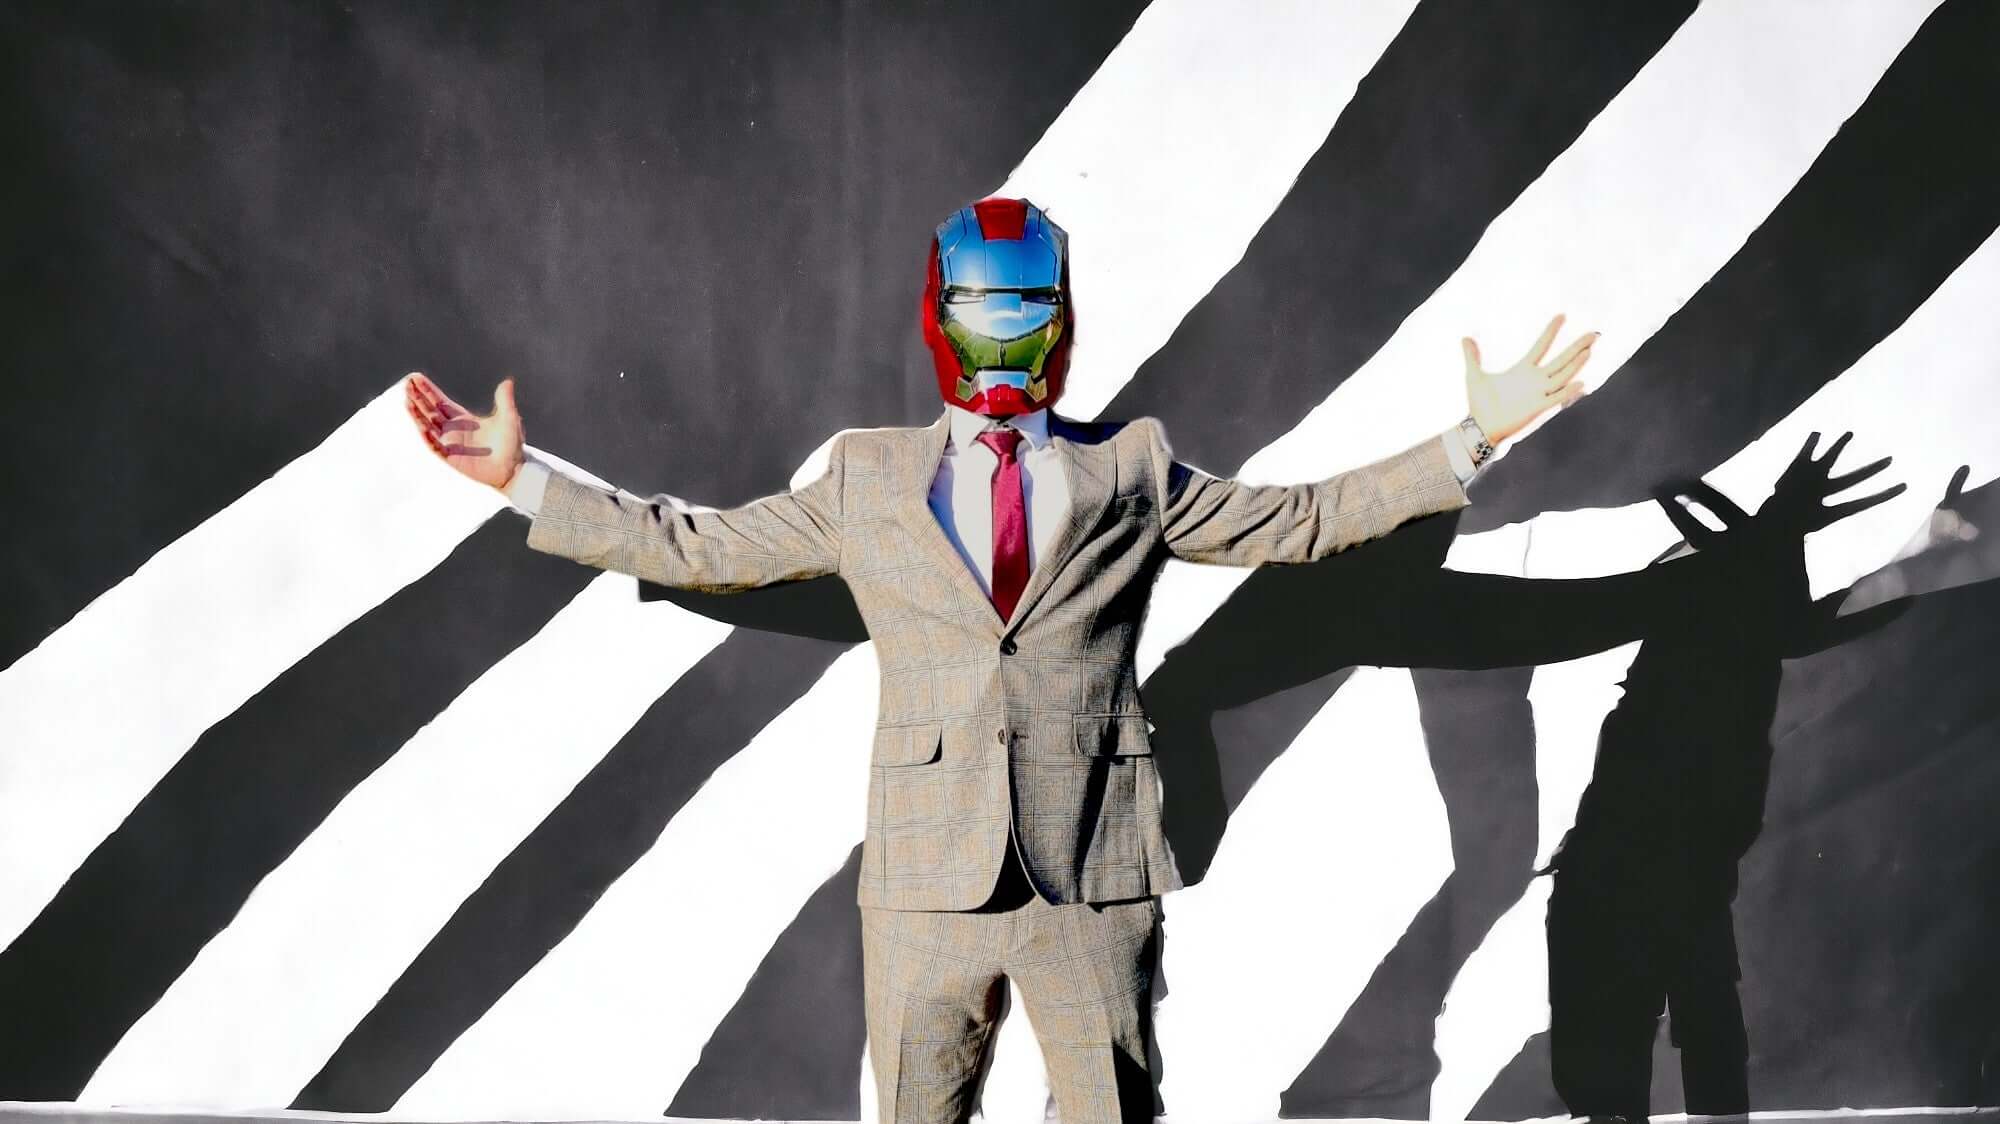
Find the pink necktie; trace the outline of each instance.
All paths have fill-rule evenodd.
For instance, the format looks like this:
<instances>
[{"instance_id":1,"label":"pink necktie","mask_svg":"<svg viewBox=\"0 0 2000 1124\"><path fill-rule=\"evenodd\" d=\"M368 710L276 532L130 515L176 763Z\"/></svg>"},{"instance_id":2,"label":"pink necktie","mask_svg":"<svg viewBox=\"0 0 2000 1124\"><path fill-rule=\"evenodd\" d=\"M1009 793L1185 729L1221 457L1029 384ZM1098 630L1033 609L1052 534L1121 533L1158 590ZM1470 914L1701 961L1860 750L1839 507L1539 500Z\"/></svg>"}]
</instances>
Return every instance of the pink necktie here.
<instances>
[{"instance_id":1,"label":"pink necktie","mask_svg":"<svg viewBox=\"0 0 2000 1124\"><path fill-rule=\"evenodd\" d=\"M1008 620L1027 582L1028 572L1027 539L1024 498L1020 469L1015 450L1023 435L1017 429L1001 428L980 433L976 440L996 452L999 462L992 480L993 559L992 564L991 599L1002 620Z\"/></svg>"}]
</instances>

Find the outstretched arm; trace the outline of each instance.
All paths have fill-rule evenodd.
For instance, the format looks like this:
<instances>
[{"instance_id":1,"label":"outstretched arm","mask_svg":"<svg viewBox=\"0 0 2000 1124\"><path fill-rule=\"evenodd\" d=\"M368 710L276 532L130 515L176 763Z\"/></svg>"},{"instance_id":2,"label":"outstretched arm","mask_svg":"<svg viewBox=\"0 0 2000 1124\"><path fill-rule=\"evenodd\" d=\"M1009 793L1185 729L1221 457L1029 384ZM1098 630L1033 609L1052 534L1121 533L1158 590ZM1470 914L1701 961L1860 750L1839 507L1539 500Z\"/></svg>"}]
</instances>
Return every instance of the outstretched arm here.
<instances>
[{"instance_id":1,"label":"outstretched arm","mask_svg":"<svg viewBox=\"0 0 2000 1124\"><path fill-rule=\"evenodd\" d=\"M827 472L807 486L723 511L699 507L665 494L646 498L580 480L529 454L509 378L497 390L495 413L481 417L465 410L419 373L411 375L408 393L410 410L431 449L461 473L501 490L516 508L532 516L527 542L531 548L670 587L710 592L729 592L836 573L839 565L843 440L834 441Z\"/></svg>"},{"instance_id":2,"label":"outstretched arm","mask_svg":"<svg viewBox=\"0 0 2000 1124\"><path fill-rule=\"evenodd\" d=\"M1466 482L1454 468L1444 442L1457 439L1450 433L1430 438L1397 454L1312 484L1253 485L1216 477L1174 459L1157 420L1142 419L1151 429L1155 477L1160 483L1160 514L1165 543L1172 555L1188 561L1237 566L1307 563L1382 535L1412 518L1467 506Z\"/></svg>"},{"instance_id":3,"label":"outstretched arm","mask_svg":"<svg viewBox=\"0 0 2000 1124\"><path fill-rule=\"evenodd\" d=\"M827 472L804 488L767 497L727 510L702 509L665 494L643 499L625 491L608 492L560 473L550 473L526 539L531 548L671 587L708 592L731 592L833 574L840 564L842 443L836 440Z\"/></svg>"},{"instance_id":4,"label":"outstretched arm","mask_svg":"<svg viewBox=\"0 0 2000 1124\"><path fill-rule=\"evenodd\" d=\"M1247 485L1213 476L1174 460L1158 423L1149 419L1165 544L1176 557L1191 561L1240 566L1307 563L1380 536L1414 518L1468 506L1467 486L1490 459L1473 460L1457 426L1393 455L1315 483L1284 486ZM1463 340L1470 415L1492 445L1518 433L1543 412L1576 401L1586 390L1575 378L1587 361L1597 333L1585 334L1549 362L1542 362L1565 318L1556 316L1521 361L1505 371L1484 372L1475 342Z\"/></svg>"}]
</instances>

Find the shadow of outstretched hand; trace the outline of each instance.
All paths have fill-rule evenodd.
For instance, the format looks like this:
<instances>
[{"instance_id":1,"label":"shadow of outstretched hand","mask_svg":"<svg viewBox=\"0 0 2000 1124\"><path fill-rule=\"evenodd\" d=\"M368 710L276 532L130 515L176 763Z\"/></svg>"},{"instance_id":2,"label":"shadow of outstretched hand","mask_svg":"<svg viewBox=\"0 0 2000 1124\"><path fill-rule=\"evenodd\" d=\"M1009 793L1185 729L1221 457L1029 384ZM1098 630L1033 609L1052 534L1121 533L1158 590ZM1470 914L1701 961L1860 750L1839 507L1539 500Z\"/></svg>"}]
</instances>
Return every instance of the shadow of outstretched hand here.
<instances>
[{"instance_id":1,"label":"shadow of outstretched hand","mask_svg":"<svg viewBox=\"0 0 2000 1124\"><path fill-rule=\"evenodd\" d=\"M1854 433L1850 430L1834 441L1823 456L1813 456L1821 434L1814 431L1775 482L1772 493L1753 517L1706 481L1685 478L1670 480L1654 496L1689 546L1710 557L1710 587L1704 598L1717 610L1738 613L1743 635L1760 638L1778 655L1792 659L1835 646L1882 625L1908 607L1902 604L1883 605L1867 612L1840 616L1840 609L1851 589L1844 588L1814 600L1810 595L1803 550L1804 536L1895 497L1907 488L1900 482L1871 494L1829 504L1828 499L1889 466L1889 456L1836 476L1831 468ZM1696 502L1723 526L1707 527L1681 500Z\"/></svg>"}]
</instances>

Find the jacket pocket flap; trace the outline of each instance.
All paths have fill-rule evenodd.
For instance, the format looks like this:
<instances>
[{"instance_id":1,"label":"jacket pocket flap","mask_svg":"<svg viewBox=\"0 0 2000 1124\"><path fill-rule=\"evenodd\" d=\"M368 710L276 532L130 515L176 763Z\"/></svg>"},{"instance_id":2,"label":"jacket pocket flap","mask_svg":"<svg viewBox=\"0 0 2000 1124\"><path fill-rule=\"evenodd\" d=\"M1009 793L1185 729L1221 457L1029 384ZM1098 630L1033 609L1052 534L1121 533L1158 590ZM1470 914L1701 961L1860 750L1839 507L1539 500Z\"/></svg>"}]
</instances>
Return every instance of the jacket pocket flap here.
<instances>
[{"instance_id":1,"label":"jacket pocket flap","mask_svg":"<svg viewBox=\"0 0 2000 1124\"><path fill-rule=\"evenodd\" d=\"M1115 755L1124 756L1147 755L1152 754L1148 720L1141 714L1123 715L1092 715L1078 716L1073 719L1076 751L1084 755Z\"/></svg>"},{"instance_id":2,"label":"jacket pocket flap","mask_svg":"<svg viewBox=\"0 0 2000 1124\"><path fill-rule=\"evenodd\" d=\"M883 766L899 766L925 764L939 759L941 746L941 724L929 723L916 725L878 728L875 734L873 746L873 764Z\"/></svg>"}]
</instances>

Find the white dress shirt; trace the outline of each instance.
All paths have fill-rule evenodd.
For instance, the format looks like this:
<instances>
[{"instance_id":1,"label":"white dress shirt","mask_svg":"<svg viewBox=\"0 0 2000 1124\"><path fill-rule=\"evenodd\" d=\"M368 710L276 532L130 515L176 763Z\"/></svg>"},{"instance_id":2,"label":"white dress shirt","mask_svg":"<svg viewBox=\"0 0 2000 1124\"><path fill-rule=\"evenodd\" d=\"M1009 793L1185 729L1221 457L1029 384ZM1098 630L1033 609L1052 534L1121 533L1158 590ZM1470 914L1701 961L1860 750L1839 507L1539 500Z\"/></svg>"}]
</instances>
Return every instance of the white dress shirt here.
<instances>
[{"instance_id":1,"label":"white dress shirt","mask_svg":"<svg viewBox=\"0 0 2000 1124\"><path fill-rule=\"evenodd\" d=\"M1020 430L1025 439L1016 449L1023 482L1029 549L1029 573L1043 556L1067 516L1070 499L1062 457L1051 447L1047 408L1004 419L992 418L955 408L950 411L950 435L929 490L928 504L946 535L977 578L983 592L991 593L992 525L991 479L998 466L998 455L975 439L986 429L1007 426ZM525 460L506 491L511 507L531 516L539 510L549 472L560 470L527 446ZM1496 458L1492 456L1475 468L1461 430L1454 426L1440 436L1446 456L1462 484L1468 487Z\"/></svg>"},{"instance_id":2,"label":"white dress shirt","mask_svg":"<svg viewBox=\"0 0 2000 1124\"><path fill-rule=\"evenodd\" d=\"M993 555L992 478L1000 466L998 455L976 438L987 429L1015 428L1024 435L1014 454L1020 465L1025 504L1029 573L1043 556L1066 517L1071 503L1063 460L1050 445L1047 408L1002 420L958 409L951 410L950 435L929 490L928 504L951 543L977 576L981 590L990 596Z\"/></svg>"}]
</instances>

